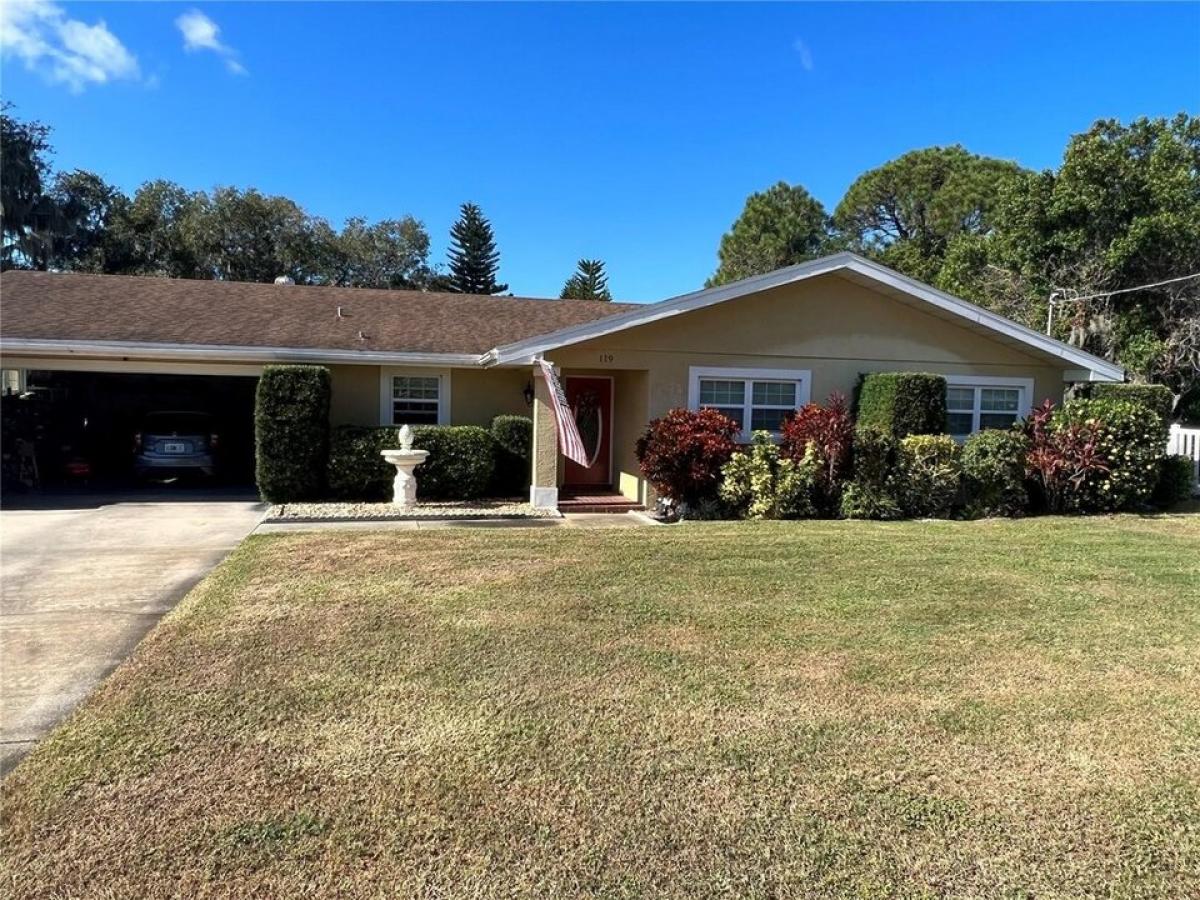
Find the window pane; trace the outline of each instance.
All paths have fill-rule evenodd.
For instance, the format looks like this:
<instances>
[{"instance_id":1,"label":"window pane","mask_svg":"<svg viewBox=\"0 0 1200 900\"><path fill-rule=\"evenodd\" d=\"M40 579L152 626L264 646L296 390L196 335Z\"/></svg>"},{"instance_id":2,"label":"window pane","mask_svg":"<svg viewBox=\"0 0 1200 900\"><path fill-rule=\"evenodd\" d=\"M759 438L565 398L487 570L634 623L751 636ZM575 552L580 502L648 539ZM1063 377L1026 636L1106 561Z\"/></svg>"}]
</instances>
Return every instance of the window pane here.
<instances>
[{"instance_id":1,"label":"window pane","mask_svg":"<svg viewBox=\"0 0 1200 900\"><path fill-rule=\"evenodd\" d=\"M427 377L398 376L393 378L393 398L398 399L421 399L438 400L439 379L435 376Z\"/></svg>"},{"instance_id":2,"label":"window pane","mask_svg":"<svg viewBox=\"0 0 1200 900\"><path fill-rule=\"evenodd\" d=\"M972 431L973 417L971 413L949 413L947 417L948 427L949 432L952 436L959 437L964 437L969 435Z\"/></svg>"},{"instance_id":3,"label":"window pane","mask_svg":"<svg viewBox=\"0 0 1200 900\"><path fill-rule=\"evenodd\" d=\"M754 382L752 390L752 405L786 406L790 409L794 409L796 402L796 382Z\"/></svg>"},{"instance_id":4,"label":"window pane","mask_svg":"<svg viewBox=\"0 0 1200 900\"><path fill-rule=\"evenodd\" d=\"M792 410L786 409L760 409L754 408L751 413L751 430L765 430L776 432L780 430L783 420L792 414Z\"/></svg>"},{"instance_id":5,"label":"window pane","mask_svg":"<svg viewBox=\"0 0 1200 900\"><path fill-rule=\"evenodd\" d=\"M705 408L712 408L736 422L740 430L743 426L743 420L744 410L741 406L735 407L721 407L705 405Z\"/></svg>"},{"instance_id":6,"label":"window pane","mask_svg":"<svg viewBox=\"0 0 1200 900\"><path fill-rule=\"evenodd\" d=\"M408 424L425 424L434 425L438 424L438 410L436 402L432 403L416 401L395 400L393 404L393 424L397 425Z\"/></svg>"},{"instance_id":7,"label":"window pane","mask_svg":"<svg viewBox=\"0 0 1200 900\"><path fill-rule=\"evenodd\" d=\"M972 410L974 406L974 397L975 391L973 388L961 387L947 387L947 408L951 410Z\"/></svg>"},{"instance_id":8,"label":"window pane","mask_svg":"<svg viewBox=\"0 0 1200 900\"><path fill-rule=\"evenodd\" d=\"M734 404L743 405L745 397L745 382L735 380L722 380L700 379L700 404L705 405L729 405Z\"/></svg>"},{"instance_id":9,"label":"window pane","mask_svg":"<svg viewBox=\"0 0 1200 900\"><path fill-rule=\"evenodd\" d=\"M981 410L997 412L1015 412L1019 409L1020 389L1004 388L982 388Z\"/></svg>"},{"instance_id":10,"label":"window pane","mask_svg":"<svg viewBox=\"0 0 1200 900\"><path fill-rule=\"evenodd\" d=\"M982 413L980 417L980 429L1007 429L1015 423L1018 417L1015 413Z\"/></svg>"}]
</instances>

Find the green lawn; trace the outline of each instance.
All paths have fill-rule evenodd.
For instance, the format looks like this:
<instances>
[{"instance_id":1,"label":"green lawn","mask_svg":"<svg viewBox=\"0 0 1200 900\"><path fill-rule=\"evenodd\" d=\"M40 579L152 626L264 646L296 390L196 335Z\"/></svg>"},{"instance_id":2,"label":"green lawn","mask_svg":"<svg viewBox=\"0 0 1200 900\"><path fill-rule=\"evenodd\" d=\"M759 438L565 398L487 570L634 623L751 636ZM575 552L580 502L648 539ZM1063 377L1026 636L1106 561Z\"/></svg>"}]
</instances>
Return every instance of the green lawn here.
<instances>
[{"instance_id":1,"label":"green lawn","mask_svg":"<svg viewBox=\"0 0 1200 900\"><path fill-rule=\"evenodd\" d=\"M0 893L13 897L574 896L1200 896L1200 515L959 523L718 523L624 530L460 530L253 537L181 604L82 709L4 782Z\"/></svg>"}]
</instances>

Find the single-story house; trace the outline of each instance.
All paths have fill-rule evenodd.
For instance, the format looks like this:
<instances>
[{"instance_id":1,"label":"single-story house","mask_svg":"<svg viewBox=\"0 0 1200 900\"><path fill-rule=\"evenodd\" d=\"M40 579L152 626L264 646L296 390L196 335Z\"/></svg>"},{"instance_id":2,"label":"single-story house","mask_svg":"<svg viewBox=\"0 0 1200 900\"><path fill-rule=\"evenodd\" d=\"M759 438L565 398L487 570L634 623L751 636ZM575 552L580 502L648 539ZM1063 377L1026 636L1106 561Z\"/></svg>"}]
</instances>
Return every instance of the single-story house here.
<instances>
[{"instance_id":1,"label":"single-story house","mask_svg":"<svg viewBox=\"0 0 1200 900\"><path fill-rule=\"evenodd\" d=\"M332 372L332 424L486 424L499 413L528 414L535 420L531 502L552 507L561 488L619 492L631 501L648 504L653 497L638 469L633 446L649 420L676 407L717 407L745 428L774 430L787 413L810 400L822 401L835 391L850 396L861 373L907 370L939 373L947 377L951 431L958 436L1014 421L1046 397L1058 402L1071 382L1124 380L1123 368L851 253L841 253L744 280L645 305L375 290L10 271L0 279L0 351L5 369L251 375L271 363L316 363ZM558 367L570 402L600 424L587 430L595 462L587 469L563 459L558 451L548 390L535 369L539 356Z\"/></svg>"}]
</instances>

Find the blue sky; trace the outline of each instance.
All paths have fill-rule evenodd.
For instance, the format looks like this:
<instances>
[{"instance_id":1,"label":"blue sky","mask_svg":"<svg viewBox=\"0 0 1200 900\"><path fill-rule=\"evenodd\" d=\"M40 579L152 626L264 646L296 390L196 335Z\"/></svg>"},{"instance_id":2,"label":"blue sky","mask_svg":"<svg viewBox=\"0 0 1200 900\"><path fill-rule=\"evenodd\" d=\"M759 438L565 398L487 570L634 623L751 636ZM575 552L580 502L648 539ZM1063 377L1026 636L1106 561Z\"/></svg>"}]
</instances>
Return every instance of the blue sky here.
<instances>
[{"instance_id":1,"label":"blue sky","mask_svg":"<svg viewBox=\"0 0 1200 900\"><path fill-rule=\"evenodd\" d=\"M167 177L193 189L229 184L287 195L336 224L355 213L372 219L414 214L430 228L436 262L444 259L447 231L462 201L478 202L494 224L502 256L501 277L520 295L555 296L580 256L604 258L618 299L656 300L699 287L715 266L717 244L750 193L780 180L803 184L831 209L857 174L913 148L951 143L1039 168L1056 165L1069 135L1102 118L1200 111L1200 5L625 4L415 5L392 3L37 3L14 16L10 0L5 21L3 97L17 104L16 114L53 125L57 166L91 168L129 192L151 177Z\"/></svg>"}]
</instances>

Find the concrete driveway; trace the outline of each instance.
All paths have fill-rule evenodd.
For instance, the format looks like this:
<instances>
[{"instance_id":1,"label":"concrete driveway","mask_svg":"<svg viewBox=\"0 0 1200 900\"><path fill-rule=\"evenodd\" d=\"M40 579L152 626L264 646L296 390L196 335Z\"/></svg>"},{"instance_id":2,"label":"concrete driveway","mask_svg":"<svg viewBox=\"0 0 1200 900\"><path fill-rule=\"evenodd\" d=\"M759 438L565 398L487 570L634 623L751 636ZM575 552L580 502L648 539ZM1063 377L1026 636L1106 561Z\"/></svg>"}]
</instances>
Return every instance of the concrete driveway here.
<instances>
[{"instance_id":1,"label":"concrete driveway","mask_svg":"<svg viewBox=\"0 0 1200 900\"><path fill-rule=\"evenodd\" d=\"M33 507L0 510L0 774L8 772L33 744L87 696L176 602L253 529L266 508L251 496L182 490L176 493L43 498Z\"/></svg>"}]
</instances>

